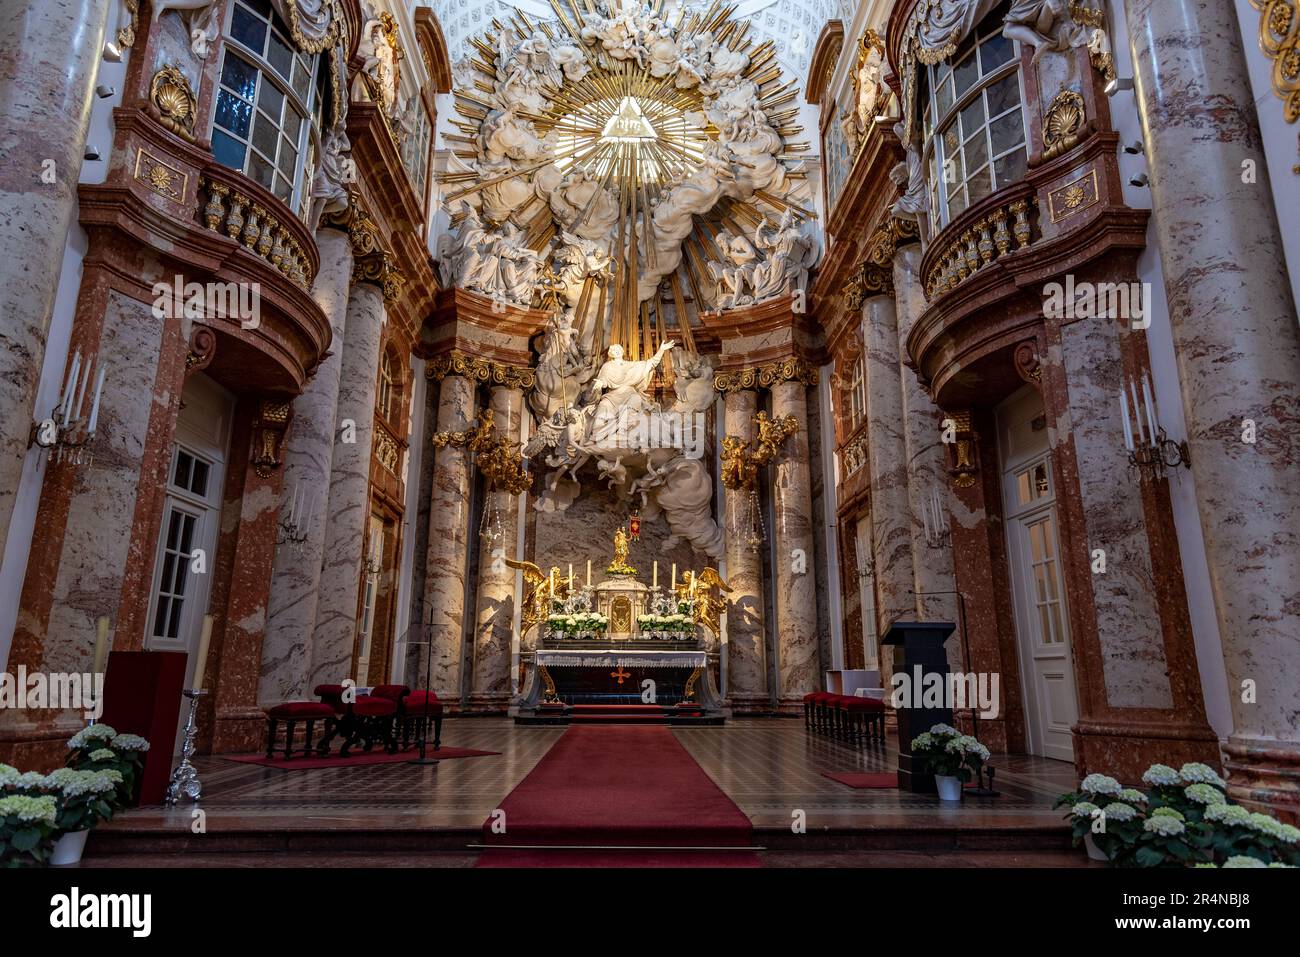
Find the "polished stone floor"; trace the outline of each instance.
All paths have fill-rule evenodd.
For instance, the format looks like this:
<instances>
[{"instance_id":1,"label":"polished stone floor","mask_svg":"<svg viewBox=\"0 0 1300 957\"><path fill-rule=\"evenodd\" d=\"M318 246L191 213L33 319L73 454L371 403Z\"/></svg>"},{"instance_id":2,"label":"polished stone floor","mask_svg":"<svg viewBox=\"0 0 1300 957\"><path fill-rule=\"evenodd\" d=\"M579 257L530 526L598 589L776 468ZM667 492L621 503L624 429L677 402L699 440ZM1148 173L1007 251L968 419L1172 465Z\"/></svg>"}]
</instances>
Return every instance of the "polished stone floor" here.
<instances>
[{"instance_id":1,"label":"polished stone floor","mask_svg":"<svg viewBox=\"0 0 1300 957\"><path fill-rule=\"evenodd\" d=\"M1062 829L1060 813L1050 809L1055 796L1076 784L1072 765L1030 756L995 755L997 799L970 799L955 807L942 806L934 797L888 790L855 790L823 776L824 771L890 771L897 766L893 747L851 745L809 733L799 719L734 719L724 727L678 728L673 732L713 780L747 813L759 834L779 838L802 811L809 834L829 834L845 829L962 829L987 833L1007 829ZM501 752L497 755L451 759L426 768L403 763L340 769L284 771L204 756L197 761L204 788L202 806L207 833L350 830L476 830L564 732L562 728L517 726L507 719L449 718L442 733L444 746ZM136 833L190 831L195 815L185 806L177 809L144 808L124 813L108 828Z\"/></svg>"}]
</instances>

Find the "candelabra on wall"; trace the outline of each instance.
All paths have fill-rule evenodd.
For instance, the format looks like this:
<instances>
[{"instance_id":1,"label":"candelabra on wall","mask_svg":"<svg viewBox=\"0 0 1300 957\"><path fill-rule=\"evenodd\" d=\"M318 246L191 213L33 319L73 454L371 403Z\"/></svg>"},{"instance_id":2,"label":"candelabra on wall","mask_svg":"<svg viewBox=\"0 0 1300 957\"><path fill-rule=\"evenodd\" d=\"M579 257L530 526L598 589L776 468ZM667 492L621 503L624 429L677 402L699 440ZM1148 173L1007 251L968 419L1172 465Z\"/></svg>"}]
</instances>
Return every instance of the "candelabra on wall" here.
<instances>
[{"instance_id":1,"label":"candelabra on wall","mask_svg":"<svg viewBox=\"0 0 1300 957\"><path fill-rule=\"evenodd\" d=\"M497 434L492 409L486 409L478 415L475 428L456 432L439 432L432 437L432 444L436 450L449 446L464 448L474 456L475 466L483 473L488 490L480 528L480 537L491 545L499 544L504 537L504 524L501 511L491 493L500 489L516 496L531 489L532 478L524 463L521 444L513 443Z\"/></svg>"},{"instance_id":2,"label":"candelabra on wall","mask_svg":"<svg viewBox=\"0 0 1300 957\"><path fill-rule=\"evenodd\" d=\"M798 423L794 415L773 419L761 411L754 416L754 430L758 436L755 444L730 436L723 439L721 456L722 464L721 481L728 490L747 492L746 502L738 507L742 513L735 516L736 522L730 531L739 536L749 550L757 551L765 539L765 534L757 488L758 471L775 460L787 439L798 431Z\"/></svg>"},{"instance_id":3,"label":"candelabra on wall","mask_svg":"<svg viewBox=\"0 0 1300 957\"><path fill-rule=\"evenodd\" d=\"M297 551L301 550L309 535L313 524L316 495L305 489L301 489L296 482L291 499L291 508L288 516L281 519L278 525L276 545L288 545Z\"/></svg>"},{"instance_id":4,"label":"candelabra on wall","mask_svg":"<svg viewBox=\"0 0 1300 957\"><path fill-rule=\"evenodd\" d=\"M927 547L934 549L947 548L951 543L951 530L946 509L942 506L939 490L932 488L928 497L921 505L921 514Z\"/></svg>"},{"instance_id":5,"label":"candelabra on wall","mask_svg":"<svg viewBox=\"0 0 1300 957\"><path fill-rule=\"evenodd\" d=\"M84 418L86 395L92 375L94 363L88 359L83 369L80 350L75 353L61 394L49 417L33 424L29 445L52 454L56 462L69 461L78 465L91 462L93 456L83 457L83 451L96 434L102 391L105 379L105 370L101 364L95 379L94 391L89 418Z\"/></svg>"},{"instance_id":6,"label":"candelabra on wall","mask_svg":"<svg viewBox=\"0 0 1300 957\"><path fill-rule=\"evenodd\" d=\"M1121 386L1120 399L1123 429L1130 468L1137 468L1144 475L1154 478L1163 475L1165 468L1190 467L1190 453L1187 441L1178 442L1169 438L1159 423L1149 374L1143 374L1140 387L1136 381L1128 380Z\"/></svg>"}]
</instances>

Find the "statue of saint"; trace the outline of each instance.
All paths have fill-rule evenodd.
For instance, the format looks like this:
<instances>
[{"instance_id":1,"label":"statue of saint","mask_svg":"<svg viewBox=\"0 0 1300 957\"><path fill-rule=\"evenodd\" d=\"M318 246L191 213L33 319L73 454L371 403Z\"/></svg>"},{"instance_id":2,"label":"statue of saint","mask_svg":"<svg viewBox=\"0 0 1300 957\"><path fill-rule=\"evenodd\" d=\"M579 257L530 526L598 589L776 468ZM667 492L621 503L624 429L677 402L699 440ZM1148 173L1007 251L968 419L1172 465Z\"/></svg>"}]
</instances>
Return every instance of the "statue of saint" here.
<instances>
[{"instance_id":1,"label":"statue of saint","mask_svg":"<svg viewBox=\"0 0 1300 957\"><path fill-rule=\"evenodd\" d=\"M629 546L629 537L621 526L616 531L614 537L614 555L613 560L607 569L607 573L619 575L634 575L637 571L628 564Z\"/></svg>"},{"instance_id":2,"label":"statue of saint","mask_svg":"<svg viewBox=\"0 0 1300 957\"><path fill-rule=\"evenodd\" d=\"M599 442L599 434L616 425L621 412L639 413L653 410L655 406L649 392L651 380L664 355L675 347L672 340L664 342L652 359L635 361L625 360L622 346L615 344L609 347L607 361L601 366L593 383L594 392L601 396L595 411L596 424L592 434Z\"/></svg>"}]
</instances>

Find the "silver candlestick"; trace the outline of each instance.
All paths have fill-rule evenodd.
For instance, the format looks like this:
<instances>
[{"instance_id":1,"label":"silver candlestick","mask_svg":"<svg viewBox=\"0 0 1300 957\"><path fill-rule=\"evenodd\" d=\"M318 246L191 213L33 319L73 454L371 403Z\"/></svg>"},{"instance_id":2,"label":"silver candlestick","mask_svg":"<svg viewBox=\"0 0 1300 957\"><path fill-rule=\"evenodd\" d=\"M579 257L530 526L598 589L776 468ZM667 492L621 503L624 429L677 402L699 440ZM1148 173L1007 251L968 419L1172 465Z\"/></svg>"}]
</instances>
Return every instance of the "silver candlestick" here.
<instances>
[{"instance_id":1,"label":"silver candlestick","mask_svg":"<svg viewBox=\"0 0 1300 957\"><path fill-rule=\"evenodd\" d=\"M195 740L197 735L196 712L199 698L208 693L201 689L185 689L182 694L190 699L189 711L184 731L184 739L182 747L182 760L172 774L165 799L166 806L174 806L178 803L181 792L197 804L201 794L201 784L197 770L190 760L196 749Z\"/></svg>"}]
</instances>

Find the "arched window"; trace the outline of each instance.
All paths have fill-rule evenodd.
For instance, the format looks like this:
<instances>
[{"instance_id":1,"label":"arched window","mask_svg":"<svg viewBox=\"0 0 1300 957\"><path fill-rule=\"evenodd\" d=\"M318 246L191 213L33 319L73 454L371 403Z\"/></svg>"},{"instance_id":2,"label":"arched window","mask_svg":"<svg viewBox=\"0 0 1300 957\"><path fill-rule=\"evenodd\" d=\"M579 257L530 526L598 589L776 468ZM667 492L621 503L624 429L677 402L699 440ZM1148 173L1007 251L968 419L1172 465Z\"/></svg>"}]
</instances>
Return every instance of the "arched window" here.
<instances>
[{"instance_id":1,"label":"arched window","mask_svg":"<svg viewBox=\"0 0 1300 957\"><path fill-rule=\"evenodd\" d=\"M931 232L937 232L963 211L994 191L1021 179L1026 171L1025 127L1018 65L1019 45L1002 35L1004 7L992 12L945 62L922 68L918 105L922 108L926 166L929 184Z\"/></svg>"},{"instance_id":2,"label":"arched window","mask_svg":"<svg viewBox=\"0 0 1300 957\"><path fill-rule=\"evenodd\" d=\"M399 375L396 368L396 361L391 351L385 351L381 358L379 374L379 385L377 393L377 405L379 413L384 420L391 422L395 409L400 383Z\"/></svg>"},{"instance_id":3,"label":"arched window","mask_svg":"<svg viewBox=\"0 0 1300 957\"><path fill-rule=\"evenodd\" d=\"M307 55L294 49L288 29L272 10L269 0L236 0L231 4L213 126L213 151L218 162L240 171L273 193L301 218L305 216L310 202L310 184L320 149L319 140L329 75L325 55Z\"/></svg>"}]
</instances>

